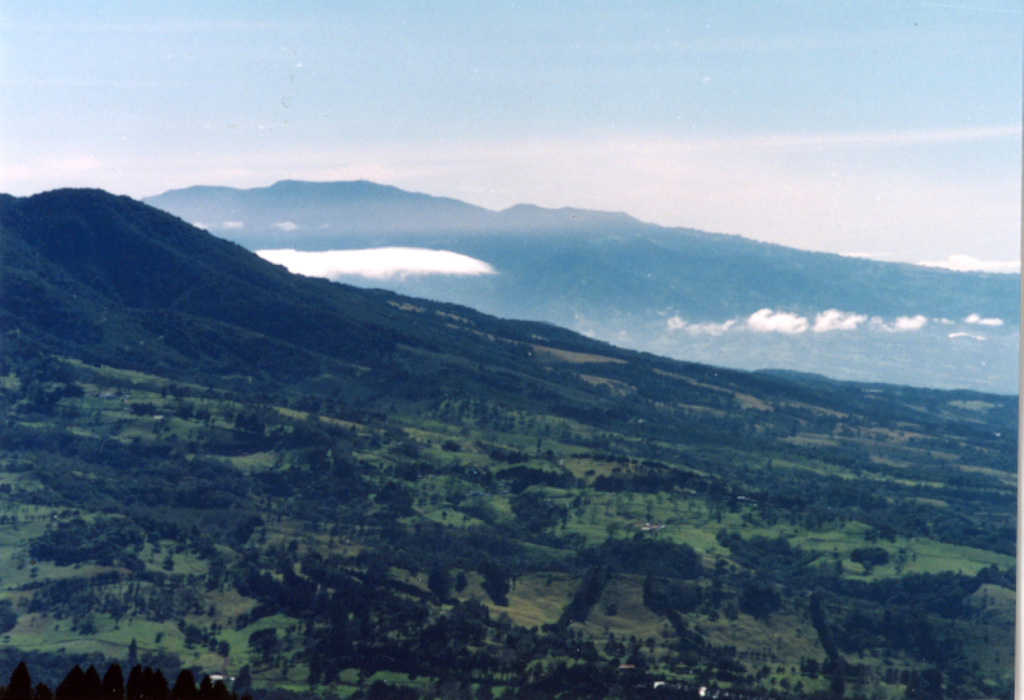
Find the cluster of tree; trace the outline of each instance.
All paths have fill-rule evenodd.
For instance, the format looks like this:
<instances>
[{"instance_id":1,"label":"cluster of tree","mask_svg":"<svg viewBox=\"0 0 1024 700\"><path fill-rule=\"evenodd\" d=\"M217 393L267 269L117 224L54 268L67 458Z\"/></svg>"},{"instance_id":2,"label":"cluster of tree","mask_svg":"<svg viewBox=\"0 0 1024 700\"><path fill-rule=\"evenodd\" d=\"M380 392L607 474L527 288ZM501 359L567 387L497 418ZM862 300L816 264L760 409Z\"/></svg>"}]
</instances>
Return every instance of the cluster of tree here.
<instances>
[{"instance_id":1,"label":"cluster of tree","mask_svg":"<svg viewBox=\"0 0 1024 700\"><path fill-rule=\"evenodd\" d=\"M145 533L137 524L125 518L97 518L87 522L80 517L58 522L57 527L34 540L30 547L30 555L37 560L52 560L56 565L67 566L88 561L92 561L105 566L117 565L137 571L143 568L137 554L145 543Z\"/></svg>"},{"instance_id":2,"label":"cluster of tree","mask_svg":"<svg viewBox=\"0 0 1024 700\"><path fill-rule=\"evenodd\" d=\"M688 544L678 544L664 540L646 538L639 534L631 539L609 539L599 547L581 550L577 555L577 565L583 568L598 564L605 566L614 572L686 580L699 578L703 571L700 555Z\"/></svg>"}]
</instances>

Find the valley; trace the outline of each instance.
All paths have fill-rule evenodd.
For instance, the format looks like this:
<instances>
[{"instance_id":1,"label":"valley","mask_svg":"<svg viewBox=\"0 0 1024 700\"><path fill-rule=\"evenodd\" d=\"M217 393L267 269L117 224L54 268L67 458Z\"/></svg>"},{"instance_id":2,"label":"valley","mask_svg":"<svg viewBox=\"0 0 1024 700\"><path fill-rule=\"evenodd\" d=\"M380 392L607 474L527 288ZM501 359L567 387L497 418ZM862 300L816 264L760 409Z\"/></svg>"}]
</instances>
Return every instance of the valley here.
<instances>
[{"instance_id":1,"label":"valley","mask_svg":"<svg viewBox=\"0 0 1024 700\"><path fill-rule=\"evenodd\" d=\"M1012 684L1016 500L1017 398L1007 395L838 381L794 372L743 372L621 349L545 323L501 320L468 308L299 277L148 206L93 190L0 201L0 329L0 623L5 663L27 660L34 676L58 681L70 663L141 662L172 674L183 667L235 677L235 689L269 697L384 697L409 692L431 697L691 697L703 686L743 697L1011 697Z\"/></svg>"}]
</instances>

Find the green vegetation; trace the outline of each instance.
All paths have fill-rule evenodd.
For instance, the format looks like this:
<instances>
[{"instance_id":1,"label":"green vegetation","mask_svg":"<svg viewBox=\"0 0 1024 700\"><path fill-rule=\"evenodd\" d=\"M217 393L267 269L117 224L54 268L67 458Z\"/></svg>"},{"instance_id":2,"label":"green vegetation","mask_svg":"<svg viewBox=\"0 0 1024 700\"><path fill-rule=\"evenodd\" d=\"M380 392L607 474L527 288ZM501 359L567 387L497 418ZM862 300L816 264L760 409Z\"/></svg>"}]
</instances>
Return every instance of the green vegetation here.
<instances>
[{"instance_id":1,"label":"green vegetation","mask_svg":"<svg viewBox=\"0 0 1024 700\"><path fill-rule=\"evenodd\" d=\"M548 326L497 321L468 310L297 278L141 205L95 193L65 193L80 214L70 215L55 193L43 210L9 202L0 207L3 295L25 303L3 304L0 409L0 657L12 670L23 657L38 677L54 687L69 664L128 664L242 677L254 693L376 697L602 697L660 692L659 697L689 697L702 685L790 697L1009 697L1012 685L1017 398L731 372L622 351ZM174 279L140 275L127 282L118 269L149 264L148 244L161 248ZM91 249L74 258L39 232L113 248L119 267ZM27 303L49 289L49 305ZM234 306L241 294L257 307Z\"/></svg>"}]
</instances>

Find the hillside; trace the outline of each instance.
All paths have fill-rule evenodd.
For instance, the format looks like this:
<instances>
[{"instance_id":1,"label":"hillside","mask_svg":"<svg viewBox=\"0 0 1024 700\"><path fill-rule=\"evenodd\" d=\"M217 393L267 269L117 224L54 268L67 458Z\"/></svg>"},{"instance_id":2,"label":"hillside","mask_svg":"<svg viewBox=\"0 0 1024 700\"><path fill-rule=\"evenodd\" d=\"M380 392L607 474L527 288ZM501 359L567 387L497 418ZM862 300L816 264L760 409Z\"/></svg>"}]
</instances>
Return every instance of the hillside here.
<instances>
[{"instance_id":1,"label":"hillside","mask_svg":"<svg viewBox=\"0 0 1024 700\"><path fill-rule=\"evenodd\" d=\"M1019 275L965 273L797 250L726 235L646 224L624 214L520 205L501 212L367 182L320 183L286 181L261 189L194 187L149 198L147 202L254 250L294 249L312 251L400 246L452 251L490 263L498 274L469 277L418 275L382 277L336 276L339 281L467 305L503 317L545 321L627 347L682 359L748 369L779 368L821 373L838 378L948 388L968 388L1010 394L1017 392ZM789 323L757 324L750 321L762 309L793 316ZM832 310L847 326L817 321Z\"/></svg>"},{"instance_id":2,"label":"hillside","mask_svg":"<svg viewBox=\"0 0 1024 700\"><path fill-rule=\"evenodd\" d=\"M1012 686L1017 398L990 394L839 382L811 375L734 371L624 350L547 324L503 321L467 308L299 277L151 207L98 191L80 190L0 200L0 610L6 662L28 658L35 678L65 672L69 661L138 660L165 670L223 671L260 691L387 697L399 686L429 697L693 697L701 685L728 688L739 697L763 696L1010 697Z\"/></svg>"}]
</instances>

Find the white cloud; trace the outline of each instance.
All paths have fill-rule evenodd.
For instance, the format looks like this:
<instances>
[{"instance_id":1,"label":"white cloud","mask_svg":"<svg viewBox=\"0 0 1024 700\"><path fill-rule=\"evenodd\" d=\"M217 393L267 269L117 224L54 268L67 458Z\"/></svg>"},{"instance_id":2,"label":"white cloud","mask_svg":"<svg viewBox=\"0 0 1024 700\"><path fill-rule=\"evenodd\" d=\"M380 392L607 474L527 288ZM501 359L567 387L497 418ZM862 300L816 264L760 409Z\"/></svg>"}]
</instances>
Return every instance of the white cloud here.
<instances>
[{"instance_id":1,"label":"white cloud","mask_svg":"<svg viewBox=\"0 0 1024 700\"><path fill-rule=\"evenodd\" d=\"M924 316L919 314L914 316L903 316L897 317L893 323L887 323L881 318L876 316L871 318L869 324L872 329L877 331L896 332L903 332L920 330L928 323L928 319Z\"/></svg>"},{"instance_id":2,"label":"white cloud","mask_svg":"<svg viewBox=\"0 0 1024 700\"><path fill-rule=\"evenodd\" d=\"M672 317L667 320L666 324L669 331L684 330L690 334L699 335L721 336L736 324L736 319L730 320L720 323L707 322L694 324L687 322L677 315Z\"/></svg>"},{"instance_id":3,"label":"white cloud","mask_svg":"<svg viewBox=\"0 0 1024 700\"><path fill-rule=\"evenodd\" d=\"M381 280L420 275L447 275L474 276L497 273L495 269L484 261L449 251L409 248L390 247L385 248L354 250L336 250L312 252L288 249L266 250L256 251L259 256L273 263L283 265L291 272L308 276L334 279L346 276L357 276Z\"/></svg>"},{"instance_id":4,"label":"white cloud","mask_svg":"<svg viewBox=\"0 0 1024 700\"><path fill-rule=\"evenodd\" d=\"M805 332L809 326L808 319L789 312L775 312L769 308L763 308L750 316L746 322L751 329L761 332L779 332L789 334L796 334Z\"/></svg>"},{"instance_id":5,"label":"white cloud","mask_svg":"<svg viewBox=\"0 0 1024 700\"><path fill-rule=\"evenodd\" d=\"M230 229L235 230L244 228L244 222L240 221L225 221L215 228Z\"/></svg>"},{"instance_id":6,"label":"white cloud","mask_svg":"<svg viewBox=\"0 0 1024 700\"><path fill-rule=\"evenodd\" d=\"M299 228L294 222L288 221L274 223L273 225L274 227L286 232L290 232L295 230Z\"/></svg>"},{"instance_id":7,"label":"white cloud","mask_svg":"<svg viewBox=\"0 0 1024 700\"><path fill-rule=\"evenodd\" d=\"M896 318L894 326L894 330L899 331L914 331L923 328L927 323L927 318L922 315L916 315L912 317L902 316Z\"/></svg>"},{"instance_id":8,"label":"white cloud","mask_svg":"<svg viewBox=\"0 0 1024 700\"><path fill-rule=\"evenodd\" d=\"M1003 273L1017 273L1021 271L1021 260L993 261L983 261L969 255L955 254L950 256L945 260L919 262L922 266L943 268L958 271L973 271Z\"/></svg>"},{"instance_id":9,"label":"white cloud","mask_svg":"<svg viewBox=\"0 0 1024 700\"><path fill-rule=\"evenodd\" d=\"M972 313L964 319L965 323L975 325L998 327L1003 325L1003 320L998 318L984 318L976 313Z\"/></svg>"},{"instance_id":10,"label":"white cloud","mask_svg":"<svg viewBox=\"0 0 1024 700\"><path fill-rule=\"evenodd\" d=\"M837 330L855 330L862 324L868 320L868 316L850 312L846 312L835 309L829 309L816 315L814 324L812 330L817 333L826 332Z\"/></svg>"},{"instance_id":11,"label":"white cloud","mask_svg":"<svg viewBox=\"0 0 1024 700\"><path fill-rule=\"evenodd\" d=\"M776 312L769 308L763 308L749 316L742 327L757 332L776 332L788 334L801 334L811 329L815 334L842 330L853 331L866 327L874 331L891 332L909 332L921 330L930 322L925 315L899 316L889 322L878 316L870 317L854 312L831 309L816 313L813 324L804 316L789 312ZM734 319L720 323L707 322L690 323L677 314L666 320L666 327L669 332L683 331L695 335L719 336L736 327L740 320ZM1002 319L982 317L975 313L963 318L964 323L980 326L995 327L1005 324ZM949 338L966 337L984 340L984 336L961 332L948 334ZM943 326L954 325L956 321L946 318L936 318L930 321Z\"/></svg>"}]
</instances>

